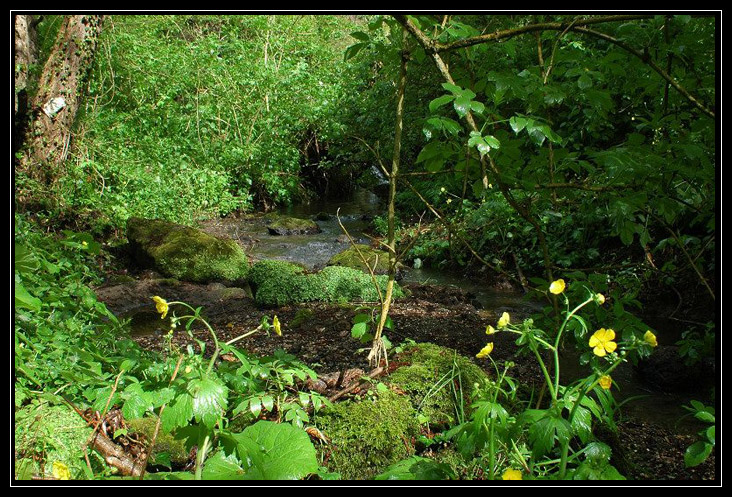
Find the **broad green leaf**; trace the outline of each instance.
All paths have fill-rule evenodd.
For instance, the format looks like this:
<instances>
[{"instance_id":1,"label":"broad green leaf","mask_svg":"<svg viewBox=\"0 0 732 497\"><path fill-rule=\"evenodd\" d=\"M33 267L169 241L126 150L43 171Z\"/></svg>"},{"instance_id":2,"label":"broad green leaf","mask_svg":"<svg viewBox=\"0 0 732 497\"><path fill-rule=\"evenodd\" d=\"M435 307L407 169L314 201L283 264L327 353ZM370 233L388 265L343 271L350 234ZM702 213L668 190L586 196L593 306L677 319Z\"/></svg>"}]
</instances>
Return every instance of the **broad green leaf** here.
<instances>
[{"instance_id":1,"label":"broad green leaf","mask_svg":"<svg viewBox=\"0 0 732 497\"><path fill-rule=\"evenodd\" d=\"M15 308L25 308L34 311L39 311L42 305L42 301L36 297L32 296L25 288L21 282L16 277L15 286Z\"/></svg>"},{"instance_id":2,"label":"broad green leaf","mask_svg":"<svg viewBox=\"0 0 732 497\"><path fill-rule=\"evenodd\" d=\"M686 467L692 467L697 466L706 460L711 453L713 446L705 441L697 441L686 449L684 456L684 459Z\"/></svg>"},{"instance_id":3,"label":"broad green leaf","mask_svg":"<svg viewBox=\"0 0 732 497\"><path fill-rule=\"evenodd\" d=\"M319 470L314 446L306 432L289 424L280 424L268 421L259 421L238 434L229 434L223 435L234 444L236 452L240 460L245 462L245 473L242 479L251 480L293 480L300 479Z\"/></svg>"},{"instance_id":4,"label":"broad green leaf","mask_svg":"<svg viewBox=\"0 0 732 497\"><path fill-rule=\"evenodd\" d=\"M193 397L193 413L197 422L202 423L208 428L212 428L221 417L225 411L228 403L227 398L228 390L226 386L216 379L209 377L202 377L204 378L192 380L187 388Z\"/></svg>"},{"instance_id":5,"label":"broad green leaf","mask_svg":"<svg viewBox=\"0 0 732 497\"><path fill-rule=\"evenodd\" d=\"M509 123L514 132L518 134L522 130L529 124L530 120L522 117L515 116L510 118Z\"/></svg>"},{"instance_id":6,"label":"broad green leaf","mask_svg":"<svg viewBox=\"0 0 732 497\"><path fill-rule=\"evenodd\" d=\"M170 432L177 428L185 426L189 423L193 416L193 397L186 392L177 396L163 411L161 417L161 426L165 432Z\"/></svg>"},{"instance_id":7,"label":"broad green leaf","mask_svg":"<svg viewBox=\"0 0 732 497\"><path fill-rule=\"evenodd\" d=\"M233 454L226 455L223 451L218 451L206 460L202 473L202 479L207 480L243 480L245 472L236 456Z\"/></svg>"},{"instance_id":8,"label":"broad green leaf","mask_svg":"<svg viewBox=\"0 0 732 497\"><path fill-rule=\"evenodd\" d=\"M363 322L359 322L355 324L354 324L351 330L351 334L353 338L355 338L360 339L368 330L368 328L367 323Z\"/></svg>"}]
</instances>

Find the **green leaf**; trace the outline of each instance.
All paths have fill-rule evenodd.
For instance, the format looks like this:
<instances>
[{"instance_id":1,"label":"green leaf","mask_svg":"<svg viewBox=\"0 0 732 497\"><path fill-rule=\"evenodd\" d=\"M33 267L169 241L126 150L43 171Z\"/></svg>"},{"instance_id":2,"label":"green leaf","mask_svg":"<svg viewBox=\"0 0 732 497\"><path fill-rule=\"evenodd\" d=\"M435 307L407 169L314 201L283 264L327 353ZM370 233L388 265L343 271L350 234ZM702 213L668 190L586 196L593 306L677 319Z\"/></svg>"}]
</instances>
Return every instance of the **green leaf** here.
<instances>
[{"instance_id":1,"label":"green leaf","mask_svg":"<svg viewBox=\"0 0 732 497\"><path fill-rule=\"evenodd\" d=\"M300 479L318 470L318 464L314 447L309 437L304 431L289 424L280 424L268 421L259 421L238 434L227 433L221 436L229 439L234 444L236 452L240 460L245 462L245 473L242 479L251 480L291 480ZM233 465L227 464L229 470L233 469Z\"/></svg>"},{"instance_id":2,"label":"green leaf","mask_svg":"<svg viewBox=\"0 0 732 497\"><path fill-rule=\"evenodd\" d=\"M244 479L245 471L241 466L235 454L225 455L223 451L219 451L206 460L201 476L205 480L240 480Z\"/></svg>"},{"instance_id":3,"label":"green leaf","mask_svg":"<svg viewBox=\"0 0 732 497\"><path fill-rule=\"evenodd\" d=\"M444 463L439 463L428 458L417 456L414 456L391 465L382 473L376 476L374 480L446 480L455 479L456 476L450 466Z\"/></svg>"},{"instance_id":4,"label":"green leaf","mask_svg":"<svg viewBox=\"0 0 732 497\"><path fill-rule=\"evenodd\" d=\"M684 455L685 467L692 467L697 466L706 460L713 448L712 445L704 441L698 441L688 447Z\"/></svg>"},{"instance_id":5,"label":"green leaf","mask_svg":"<svg viewBox=\"0 0 732 497\"><path fill-rule=\"evenodd\" d=\"M529 124L530 120L522 117L515 116L510 118L509 123L514 132L517 134L522 130Z\"/></svg>"},{"instance_id":6,"label":"green leaf","mask_svg":"<svg viewBox=\"0 0 732 497\"><path fill-rule=\"evenodd\" d=\"M363 322L359 322L359 323L354 324L351 330L351 334L353 338L360 339L368 330L368 328L367 323Z\"/></svg>"},{"instance_id":7,"label":"green leaf","mask_svg":"<svg viewBox=\"0 0 732 497\"><path fill-rule=\"evenodd\" d=\"M454 95L444 95L431 101L429 105L429 109L431 113L435 113L436 110L455 99Z\"/></svg>"},{"instance_id":8,"label":"green leaf","mask_svg":"<svg viewBox=\"0 0 732 497\"><path fill-rule=\"evenodd\" d=\"M460 95L454 101L453 105L456 111L460 117L465 117L470 109L471 107L471 100L464 95Z\"/></svg>"},{"instance_id":9,"label":"green leaf","mask_svg":"<svg viewBox=\"0 0 732 497\"><path fill-rule=\"evenodd\" d=\"M370 37L367 33L358 31L359 32L355 32L351 33L351 36L362 42L366 42L370 41Z\"/></svg>"},{"instance_id":10,"label":"green leaf","mask_svg":"<svg viewBox=\"0 0 732 497\"><path fill-rule=\"evenodd\" d=\"M228 402L227 399L228 390L226 386L216 379L209 377L202 377L204 378L192 380L187 388L193 397L193 413L197 422L202 423L210 430L216 424L226 410Z\"/></svg>"},{"instance_id":11,"label":"green leaf","mask_svg":"<svg viewBox=\"0 0 732 497\"><path fill-rule=\"evenodd\" d=\"M25 288L18 278L16 278L15 285L15 308L25 308L35 312L40 311L42 305L42 301L36 297L32 296Z\"/></svg>"},{"instance_id":12,"label":"green leaf","mask_svg":"<svg viewBox=\"0 0 732 497\"><path fill-rule=\"evenodd\" d=\"M188 425L193 416L193 397L187 393L184 393L175 397L172 403L168 405L162 413L161 418L161 426L164 432L170 432L177 428Z\"/></svg>"},{"instance_id":13,"label":"green leaf","mask_svg":"<svg viewBox=\"0 0 732 497\"><path fill-rule=\"evenodd\" d=\"M344 61L348 60L354 57L364 48L369 44L366 43L359 43L352 45L347 48L344 54Z\"/></svg>"}]
</instances>

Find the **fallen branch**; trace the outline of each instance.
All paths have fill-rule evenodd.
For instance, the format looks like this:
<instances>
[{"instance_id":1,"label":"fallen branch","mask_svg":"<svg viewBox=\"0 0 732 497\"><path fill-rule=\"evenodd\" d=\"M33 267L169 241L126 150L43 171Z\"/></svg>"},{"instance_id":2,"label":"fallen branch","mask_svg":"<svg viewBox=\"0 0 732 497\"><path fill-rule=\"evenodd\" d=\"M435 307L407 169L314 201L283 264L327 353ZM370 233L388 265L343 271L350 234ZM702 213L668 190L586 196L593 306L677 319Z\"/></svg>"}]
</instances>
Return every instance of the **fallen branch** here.
<instances>
[{"instance_id":1,"label":"fallen branch","mask_svg":"<svg viewBox=\"0 0 732 497\"><path fill-rule=\"evenodd\" d=\"M332 402L368 383L369 381L365 380L353 384L346 388L339 391L328 398L328 400ZM371 380L385 373L385 368L381 367L378 367L373 370L366 376Z\"/></svg>"}]
</instances>

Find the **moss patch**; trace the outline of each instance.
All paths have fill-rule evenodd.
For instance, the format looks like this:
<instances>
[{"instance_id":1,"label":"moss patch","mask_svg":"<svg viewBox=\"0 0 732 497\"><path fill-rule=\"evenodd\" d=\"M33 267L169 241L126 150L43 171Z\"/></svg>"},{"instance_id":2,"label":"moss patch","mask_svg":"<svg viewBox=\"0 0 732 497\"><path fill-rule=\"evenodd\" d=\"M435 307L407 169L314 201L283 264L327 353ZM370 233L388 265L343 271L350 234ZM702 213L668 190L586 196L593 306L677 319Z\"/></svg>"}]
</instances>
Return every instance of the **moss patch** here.
<instances>
[{"instance_id":1,"label":"moss patch","mask_svg":"<svg viewBox=\"0 0 732 497\"><path fill-rule=\"evenodd\" d=\"M327 451L327 466L330 471L340 473L343 479L369 479L380 473L390 465L414 454L413 438L418 432L419 426L415 418L415 414L408 398L388 391L380 394L375 398L366 398L356 402L350 401L338 403L318 414L314 420L317 425L330 440L330 444L320 450Z\"/></svg>"},{"instance_id":2,"label":"moss patch","mask_svg":"<svg viewBox=\"0 0 732 497\"><path fill-rule=\"evenodd\" d=\"M54 462L62 463L69 468L71 479L85 479L85 463L82 448L91 434L92 430L81 417L66 405L50 405L46 403L33 403L15 412L15 435L16 477L30 479L31 476L52 476L52 467ZM92 450L91 460L94 471L99 471L103 466L101 458Z\"/></svg>"},{"instance_id":3,"label":"moss patch","mask_svg":"<svg viewBox=\"0 0 732 497\"><path fill-rule=\"evenodd\" d=\"M233 240L219 239L194 228L158 220L149 220L137 218L130 218L127 223L128 239L138 260L144 264L153 264L157 270L166 275L181 280L196 282L225 281L240 281L246 277L249 269L249 262L241 247Z\"/></svg>"},{"instance_id":4,"label":"moss patch","mask_svg":"<svg viewBox=\"0 0 732 497\"><path fill-rule=\"evenodd\" d=\"M274 214L270 214L267 216L270 220L267 226L269 233L273 235L296 235L315 234L321 231L317 223L309 219L302 219Z\"/></svg>"},{"instance_id":5,"label":"moss patch","mask_svg":"<svg viewBox=\"0 0 732 497\"><path fill-rule=\"evenodd\" d=\"M384 274L388 273L389 265L389 255L386 251L374 249L367 245L361 244L357 244L335 255L328 261L327 266L340 266L358 269L368 273L368 269L359 255L359 251L368 263L369 267L373 269L376 274Z\"/></svg>"},{"instance_id":6,"label":"moss patch","mask_svg":"<svg viewBox=\"0 0 732 497\"><path fill-rule=\"evenodd\" d=\"M268 260L258 262L252 266L249 276L249 281L253 289L257 304L270 307L314 301L333 302L378 301L378 294L369 275L355 269L335 266L327 267L317 273L307 274L302 267L284 261ZM378 276L376 280L384 294L387 282L387 276ZM395 299L405 295L399 285L395 284L393 295Z\"/></svg>"},{"instance_id":7,"label":"moss patch","mask_svg":"<svg viewBox=\"0 0 732 497\"><path fill-rule=\"evenodd\" d=\"M188 462L189 458L189 454L185 449L185 444L184 440L175 439L172 434L166 433L161 428L155 440L155 445L149 461L152 464L156 464L156 456L163 453L167 453L171 463L175 465L182 465ZM152 441L157 421L157 418L149 417L129 420L127 422L131 432L141 434L145 436L147 440Z\"/></svg>"},{"instance_id":8,"label":"moss patch","mask_svg":"<svg viewBox=\"0 0 732 497\"><path fill-rule=\"evenodd\" d=\"M470 359L459 354L452 349L423 342L400 354L396 360L400 362L405 361L411 364L399 368L389 376L389 381L398 386L409 394L416 409L422 414L428 417L431 425L438 427L445 427L458 421L458 414L469 415L472 394L476 384L483 384L488 378L484 371L474 364Z\"/></svg>"}]
</instances>

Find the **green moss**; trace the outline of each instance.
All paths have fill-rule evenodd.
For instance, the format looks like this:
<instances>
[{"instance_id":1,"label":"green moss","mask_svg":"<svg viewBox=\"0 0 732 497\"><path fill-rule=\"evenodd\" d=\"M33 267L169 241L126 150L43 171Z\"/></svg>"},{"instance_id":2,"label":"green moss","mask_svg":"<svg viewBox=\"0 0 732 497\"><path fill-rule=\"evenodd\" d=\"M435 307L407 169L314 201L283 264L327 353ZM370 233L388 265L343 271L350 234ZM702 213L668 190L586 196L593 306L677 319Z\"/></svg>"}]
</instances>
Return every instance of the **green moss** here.
<instances>
[{"instance_id":1,"label":"green moss","mask_svg":"<svg viewBox=\"0 0 732 497\"><path fill-rule=\"evenodd\" d=\"M290 304L314 301L335 302L368 301L378 301L378 295L370 276L358 270L344 267L330 266L317 273L306 274L303 268L289 262L269 260L254 264L249 274L249 281L254 290L256 303L265 306L281 306ZM387 276L378 276L377 281L383 292L385 292ZM404 295L401 288L395 283L393 297L398 298Z\"/></svg>"},{"instance_id":2,"label":"green moss","mask_svg":"<svg viewBox=\"0 0 732 497\"><path fill-rule=\"evenodd\" d=\"M342 266L361 270L368 273L368 269L365 265L361 257L365 258L370 268L377 274L384 274L388 273L389 265L389 254L385 251L372 249L369 245L357 244L331 257L327 264L329 266ZM359 250L361 254L359 257Z\"/></svg>"},{"instance_id":3,"label":"green moss","mask_svg":"<svg viewBox=\"0 0 732 497\"><path fill-rule=\"evenodd\" d=\"M415 418L415 414L408 398L388 391L378 395L377 399L367 398L357 402L349 401L335 404L316 416L315 423L330 440L330 444L321 449L331 451L327 460L328 470L342 474L343 479L371 479L392 464L414 454L412 439L418 432L419 426Z\"/></svg>"},{"instance_id":4,"label":"green moss","mask_svg":"<svg viewBox=\"0 0 732 497\"><path fill-rule=\"evenodd\" d=\"M302 219L274 214L269 214L267 217L271 219L267 227L269 232L274 235L313 234L318 233L321 231L317 223L309 219Z\"/></svg>"},{"instance_id":5,"label":"green moss","mask_svg":"<svg viewBox=\"0 0 732 497\"><path fill-rule=\"evenodd\" d=\"M219 239L196 229L159 220L149 220L130 217L128 221L128 238L137 256L145 262L152 262L161 273L177 279L196 282L206 282L219 280L230 281L240 281L246 277L249 269L249 262L241 247L233 240Z\"/></svg>"},{"instance_id":6,"label":"green moss","mask_svg":"<svg viewBox=\"0 0 732 497\"><path fill-rule=\"evenodd\" d=\"M167 433L160 429L155 440L155 445L149 461L151 464L155 464L155 455L163 453L167 453L171 462L175 465L183 465L189 460L189 454L185 448L185 441L176 439L171 434ZM144 418L127 420L130 432L144 435L148 441L152 441L157 421L157 418L149 417Z\"/></svg>"},{"instance_id":7,"label":"green moss","mask_svg":"<svg viewBox=\"0 0 732 497\"><path fill-rule=\"evenodd\" d=\"M254 293L257 304L265 306L280 306L296 302L303 302L305 279L304 269L297 265L285 261L271 260L263 260L254 264L249 273L248 279Z\"/></svg>"},{"instance_id":8,"label":"green moss","mask_svg":"<svg viewBox=\"0 0 732 497\"><path fill-rule=\"evenodd\" d=\"M452 349L427 343L422 343L400 354L397 360L411 363L399 368L389 376L389 381L397 385L409 394L419 412L427 416L431 424L438 427L444 427L455 423L463 416L469 415L471 396L476 384L483 384L489 377L467 357L462 356Z\"/></svg>"},{"instance_id":9,"label":"green moss","mask_svg":"<svg viewBox=\"0 0 732 497\"><path fill-rule=\"evenodd\" d=\"M85 478L85 462L82 449L93 431L80 416L66 405L51 405L44 403L31 403L15 412L15 438L16 468L23 468L23 472L28 477L35 475L44 476L51 476L53 462L64 463L69 469L72 480ZM92 452L91 462L95 471L102 469L101 458Z\"/></svg>"},{"instance_id":10,"label":"green moss","mask_svg":"<svg viewBox=\"0 0 732 497\"><path fill-rule=\"evenodd\" d=\"M378 293L370 276L362 271L348 267L334 266L329 266L313 276L323 295L322 300L333 302L342 302L361 301L374 302L379 300ZM385 294L388 278L385 274L375 277L383 296ZM405 295L397 283L394 283L393 298L399 298Z\"/></svg>"}]
</instances>

